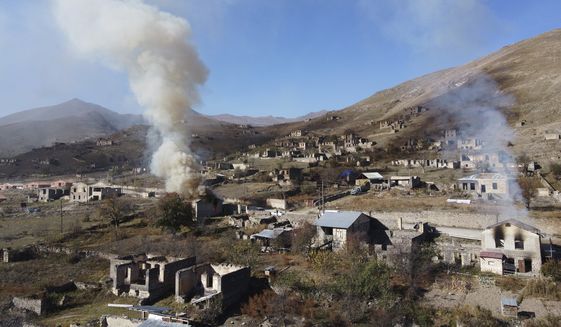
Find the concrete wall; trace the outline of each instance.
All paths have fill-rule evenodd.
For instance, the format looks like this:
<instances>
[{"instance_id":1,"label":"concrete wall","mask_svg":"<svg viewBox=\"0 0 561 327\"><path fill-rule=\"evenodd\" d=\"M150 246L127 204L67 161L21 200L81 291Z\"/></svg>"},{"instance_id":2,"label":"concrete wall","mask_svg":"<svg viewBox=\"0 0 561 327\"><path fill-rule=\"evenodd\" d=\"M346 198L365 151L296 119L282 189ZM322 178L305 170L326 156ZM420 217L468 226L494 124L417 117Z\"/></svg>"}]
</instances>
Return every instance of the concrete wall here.
<instances>
[{"instance_id":1,"label":"concrete wall","mask_svg":"<svg viewBox=\"0 0 561 327\"><path fill-rule=\"evenodd\" d=\"M220 277L220 289L223 295L223 308L226 308L231 305L237 302L247 293L249 285L251 272L249 267L245 267Z\"/></svg>"},{"instance_id":2,"label":"concrete wall","mask_svg":"<svg viewBox=\"0 0 561 327\"><path fill-rule=\"evenodd\" d=\"M35 299L19 297L14 297L12 301L13 304L16 308L30 311L35 313L38 315L45 313L44 302L42 299Z\"/></svg>"},{"instance_id":3,"label":"concrete wall","mask_svg":"<svg viewBox=\"0 0 561 327\"><path fill-rule=\"evenodd\" d=\"M267 205L271 207L271 208L282 209L287 209L287 203L285 199L280 199L268 198L266 201Z\"/></svg>"},{"instance_id":4,"label":"concrete wall","mask_svg":"<svg viewBox=\"0 0 561 327\"><path fill-rule=\"evenodd\" d=\"M482 230L491 225L503 220L516 217L504 217L493 214L446 211L428 211L406 212L386 212L372 211L371 215L379 220L389 228L394 230L397 226L397 218L403 218L403 223L412 224L422 221L437 226L441 226L458 227L480 229ZM548 218L532 219L534 218L528 218L521 221L539 229L543 233L550 234L561 234L561 226L556 219Z\"/></svg>"},{"instance_id":5,"label":"concrete wall","mask_svg":"<svg viewBox=\"0 0 561 327\"><path fill-rule=\"evenodd\" d=\"M502 259L486 258L480 258L480 268L482 272L490 272L495 274L502 275L503 271Z\"/></svg>"},{"instance_id":6,"label":"concrete wall","mask_svg":"<svg viewBox=\"0 0 561 327\"><path fill-rule=\"evenodd\" d=\"M201 274L209 269L209 264L200 264L202 265L194 266L183 269L177 271L175 277L175 291L176 301L183 302L185 298L192 296L195 292L195 288L201 279Z\"/></svg>"}]
</instances>

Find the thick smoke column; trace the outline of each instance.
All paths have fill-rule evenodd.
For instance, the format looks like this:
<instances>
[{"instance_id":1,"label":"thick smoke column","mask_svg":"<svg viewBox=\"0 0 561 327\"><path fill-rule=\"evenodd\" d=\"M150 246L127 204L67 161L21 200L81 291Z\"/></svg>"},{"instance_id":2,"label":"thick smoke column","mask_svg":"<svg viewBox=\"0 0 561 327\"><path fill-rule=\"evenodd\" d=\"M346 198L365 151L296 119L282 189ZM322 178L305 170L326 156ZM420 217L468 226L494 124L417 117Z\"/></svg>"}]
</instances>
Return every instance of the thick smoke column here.
<instances>
[{"instance_id":1,"label":"thick smoke column","mask_svg":"<svg viewBox=\"0 0 561 327\"><path fill-rule=\"evenodd\" d=\"M139 104L145 108L145 116L160 137L161 143L153 155L151 165L152 173L165 179L167 191L191 195L198 185L198 174L195 161L189 149L188 137L183 122L188 110L199 101L198 87L206 81L207 71L193 46L189 43L190 27L186 20L161 11L138 0L54 0L54 14L62 30L75 50L80 54L93 60L99 60L113 68L127 71L131 88Z\"/></svg>"},{"instance_id":2,"label":"thick smoke column","mask_svg":"<svg viewBox=\"0 0 561 327\"><path fill-rule=\"evenodd\" d=\"M474 137L483 141L484 152L501 152L512 158L508 145L515 137L514 131L510 127L501 109L510 107L516 102L513 97L500 91L495 81L484 73L479 73L461 82L454 83L453 87L440 91L441 95L428 103L442 111L443 119L450 119L460 123L459 133L467 137ZM527 210L516 205L517 200L523 196L518 183L511 183L509 197L503 199L506 204L501 213L502 219L518 218L523 219L529 218Z\"/></svg>"}]
</instances>

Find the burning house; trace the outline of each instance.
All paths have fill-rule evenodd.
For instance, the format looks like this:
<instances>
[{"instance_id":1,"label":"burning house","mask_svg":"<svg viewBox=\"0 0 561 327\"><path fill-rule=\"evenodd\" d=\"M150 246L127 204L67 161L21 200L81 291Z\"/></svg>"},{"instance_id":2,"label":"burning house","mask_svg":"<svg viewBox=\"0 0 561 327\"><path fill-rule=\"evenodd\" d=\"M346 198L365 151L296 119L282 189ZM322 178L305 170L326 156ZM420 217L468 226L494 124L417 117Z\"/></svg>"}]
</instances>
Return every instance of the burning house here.
<instances>
[{"instance_id":1,"label":"burning house","mask_svg":"<svg viewBox=\"0 0 561 327\"><path fill-rule=\"evenodd\" d=\"M506 274L524 273L529 274L539 274L542 265L541 248L541 238L540 231L534 227L523 223L514 219L509 219L490 226L483 231L480 258L481 272L485 271L501 275Z\"/></svg>"}]
</instances>

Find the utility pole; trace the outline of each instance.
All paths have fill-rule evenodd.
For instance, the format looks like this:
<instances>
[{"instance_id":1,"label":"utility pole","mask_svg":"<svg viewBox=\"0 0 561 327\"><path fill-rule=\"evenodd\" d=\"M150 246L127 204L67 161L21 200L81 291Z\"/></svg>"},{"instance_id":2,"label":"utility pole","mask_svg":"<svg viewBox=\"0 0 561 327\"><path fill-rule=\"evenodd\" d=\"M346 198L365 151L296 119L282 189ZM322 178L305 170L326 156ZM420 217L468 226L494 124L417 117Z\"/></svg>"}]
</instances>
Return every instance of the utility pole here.
<instances>
[{"instance_id":1,"label":"utility pole","mask_svg":"<svg viewBox=\"0 0 561 327\"><path fill-rule=\"evenodd\" d=\"M62 197L60 200L60 233L63 234L63 219L62 202Z\"/></svg>"},{"instance_id":2,"label":"utility pole","mask_svg":"<svg viewBox=\"0 0 561 327\"><path fill-rule=\"evenodd\" d=\"M321 183L321 204L322 202L321 211L324 212L325 210L325 205L324 188L324 183L322 178Z\"/></svg>"}]
</instances>

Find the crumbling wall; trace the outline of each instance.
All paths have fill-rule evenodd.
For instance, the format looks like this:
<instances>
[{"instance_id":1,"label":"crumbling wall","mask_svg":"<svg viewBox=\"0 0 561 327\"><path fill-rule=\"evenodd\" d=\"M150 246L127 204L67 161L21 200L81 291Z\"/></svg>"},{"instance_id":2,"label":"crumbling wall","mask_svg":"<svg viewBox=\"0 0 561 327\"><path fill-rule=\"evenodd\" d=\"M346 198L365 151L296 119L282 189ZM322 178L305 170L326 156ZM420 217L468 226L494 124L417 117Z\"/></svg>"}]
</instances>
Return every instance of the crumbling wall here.
<instances>
[{"instance_id":1,"label":"crumbling wall","mask_svg":"<svg viewBox=\"0 0 561 327\"><path fill-rule=\"evenodd\" d=\"M176 301L183 303L184 299L192 296L195 292L195 288L199 282L201 273L208 268L208 264L203 265L194 266L184 269L177 271L175 279L175 289Z\"/></svg>"},{"instance_id":2,"label":"crumbling wall","mask_svg":"<svg viewBox=\"0 0 561 327\"><path fill-rule=\"evenodd\" d=\"M41 315L46 312L45 311L45 301L42 299L36 299L20 297L15 297L11 300L13 304L16 308L29 311L36 313L37 315Z\"/></svg>"},{"instance_id":3,"label":"crumbling wall","mask_svg":"<svg viewBox=\"0 0 561 327\"><path fill-rule=\"evenodd\" d=\"M223 301L223 308L226 308L231 305L237 302L246 294L248 290L251 272L249 267L243 267L236 271L227 274L221 277L220 282L220 289L222 293Z\"/></svg>"},{"instance_id":4,"label":"crumbling wall","mask_svg":"<svg viewBox=\"0 0 561 327\"><path fill-rule=\"evenodd\" d=\"M163 277L163 281L166 288L172 290L175 282L176 274L179 270L190 267L196 264L196 257L189 257L189 258L177 260L165 264L163 271L164 276Z\"/></svg>"}]
</instances>

